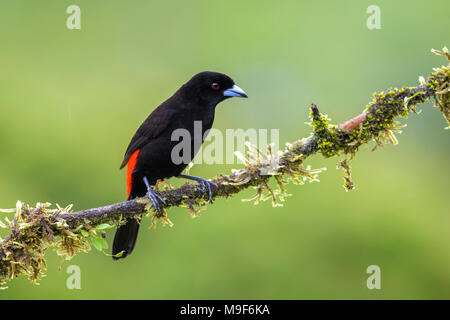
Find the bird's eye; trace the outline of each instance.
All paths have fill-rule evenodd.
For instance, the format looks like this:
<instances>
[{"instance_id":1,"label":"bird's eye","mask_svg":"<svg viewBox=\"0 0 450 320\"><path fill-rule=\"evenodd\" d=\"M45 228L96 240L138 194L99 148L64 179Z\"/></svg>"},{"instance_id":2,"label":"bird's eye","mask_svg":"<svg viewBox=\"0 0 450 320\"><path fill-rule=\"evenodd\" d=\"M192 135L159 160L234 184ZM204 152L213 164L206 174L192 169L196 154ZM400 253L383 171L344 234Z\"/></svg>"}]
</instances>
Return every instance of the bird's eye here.
<instances>
[{"instance_id":1,"label":"bird's eye","mask_svg":"<svg viewBox=\"0 0 450 320\"><path fill-rule=\"evenodd\" d=\"M212 89L215 90L219 90L220 89L220 85L217 83L212 83L211 86Z\"/></svg>"}]
</instances>

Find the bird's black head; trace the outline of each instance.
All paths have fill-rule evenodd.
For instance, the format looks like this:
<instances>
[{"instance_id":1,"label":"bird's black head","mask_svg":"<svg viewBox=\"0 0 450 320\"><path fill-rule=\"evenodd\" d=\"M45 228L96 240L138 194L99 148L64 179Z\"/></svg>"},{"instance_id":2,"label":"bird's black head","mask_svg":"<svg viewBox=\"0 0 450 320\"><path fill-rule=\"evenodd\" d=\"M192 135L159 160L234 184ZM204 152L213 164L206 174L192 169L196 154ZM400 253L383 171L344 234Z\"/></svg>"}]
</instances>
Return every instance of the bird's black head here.
<instances>
[{"instance_id":1,"label":"bird's black head","mask_svg":"<svg viewBox=\"0 0 450 320\"><path fill-rule=\"evenodd\" d=\"M230 77L224 74L216 72L207 71L196 74L188 82L181 87L180 92L182 94L194 97L213 106L226 99L232 97L240 97L247 98L247 94L242 89L238 87Z\"/></svg>"}]
</instances>

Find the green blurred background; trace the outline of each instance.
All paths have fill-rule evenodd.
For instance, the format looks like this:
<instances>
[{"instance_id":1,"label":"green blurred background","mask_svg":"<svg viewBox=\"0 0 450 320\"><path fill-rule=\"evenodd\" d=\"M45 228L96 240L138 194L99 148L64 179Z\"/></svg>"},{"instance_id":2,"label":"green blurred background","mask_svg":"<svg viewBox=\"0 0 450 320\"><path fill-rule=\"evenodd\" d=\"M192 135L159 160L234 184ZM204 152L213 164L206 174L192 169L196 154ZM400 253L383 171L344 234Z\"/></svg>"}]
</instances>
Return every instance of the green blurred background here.
<instances>
[{"instance_id":1,"label":"green blurred background","mask_svg":"<svg viewBox=\"0 0 450 320\"><path fill-rule=\"evenodd\" d=\"M310 129L306 124L309 104L314 102L337 123L357 115L369 101L373 92L393 87L417 85L420 74L427 77L434 67L444 64L444 59L429 52L449 44L449 1L260 1L137 1L129 2L105 0L49 1L0 1L0 147L0 208L14 207L18 199L32 204L44 201L65 205L73 203L76 211L125 200L125 172L118 170L125 149L136 128L149 113L195 73L205 70L227 72L249 95L250 99L230 99L217 108L215 128L279 128L281 144L308 135ZM52 250L48 250L48 273L37 287L24 278L9 282L9 289L0 293L0 299L84 298L191 299L246 298L259 299L338 299L450 298L450 215L448 204L450 143L445 121L439 112L429 103L419 106L423 114L410 116L398 146L384 148L372 153L371 146L361 149L353 163L353 176L358 190L346 193L342 186L342 170L335 170L337 158L325 160L318 155L307 160L314 167L328 167L320 182L302 186L288 185L292 195L282 208L273 208L268 201L257 206L239 201L253 194L252 189L227 200L219 199L198 218L192 219L185 208L170 208L169 215L176 226L148 230L149 218L144 221L135 251L127 259L117 262L95 250L80 254L60 267L61 259ZM210 177L240 165L198 165L191 170L192 174ZM68 30L66 9L71 3L81 6L81 30ZM381 30L368 30L366 8L374 3L381 8ZM68 290L66 268L73 264L81 267L81 290ZM366 268L374 264L381 267L381 290L368 290ZM110 244L115 231L107 231L107 239Z\"/></svg>"}]
</instances>

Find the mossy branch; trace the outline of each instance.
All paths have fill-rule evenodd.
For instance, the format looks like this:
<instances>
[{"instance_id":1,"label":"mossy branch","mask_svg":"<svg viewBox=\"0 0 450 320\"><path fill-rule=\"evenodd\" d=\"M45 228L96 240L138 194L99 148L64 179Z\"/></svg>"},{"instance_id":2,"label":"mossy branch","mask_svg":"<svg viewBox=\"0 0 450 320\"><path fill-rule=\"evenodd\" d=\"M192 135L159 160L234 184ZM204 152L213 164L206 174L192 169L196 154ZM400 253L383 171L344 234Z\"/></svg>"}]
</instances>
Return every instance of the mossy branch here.
<instances>
[{"instance_id":1,"label":"mossy branch","mask_svg":"<svg viewBox=\"0 0 450 320\"><path fill-rule=\"evenodd\" d=\"M344 168L344 187L348 190L355 188L351 178L349 163L362 145L375 141L375 147L390 144L396 144L397 140L394 134L402 128L395 119L399 117L407 117L411 111L416 113L416 106L430 99L434 99L434 105L440 110L450 125L450 65L435 69L426 81L420 76L418 86L398 88L374 94L373 98L360 115L339 125L331 125L328 117L320 112L316 105L311 106L311 121L312 131L309 137L288 143L284 151L276 153L269 146L267 151L258 150L255 146L247 144L249 151L245 157L241 154L236 154L244 163L244 168L232 171L230 175L221 175L211 179L219 186L212 192L212 198L229 197L253 186L256 191L255 195L245 201L260 201L270 199L274 206L279 206L286 196L286 184L290 181L296 184L317 181L318 174L324 169L312 169L305 165L305 159L314 154L321 154L326 157L344 156L337 166ZM24 274L33 282L39 280L45 268L45 252L47 248L54 247L57 253L68 260L80 251L89 251L92 245L101 250L107 245L99 234L128 218L146 215L152 217L153 224L160 220L165 224L172 224L167 216L166 209L175 206L186 206L194 216L207 204L205 195L197 184L189 183L173 190L169 185L160 194L166 201L162 215L158 215L146 197L96 208L75 212L71 212L71 207L50 209L48 203L38 203L34 208L18 201L16 209L3 211L15 213L14 219L0 225L10 230L9 236L1 240L0 259L0 285L4 285L7 280ZM433 50L435 54L444 55L450 61L449 51L445 48L441 51Z\"/></svg>"}]
</instances>

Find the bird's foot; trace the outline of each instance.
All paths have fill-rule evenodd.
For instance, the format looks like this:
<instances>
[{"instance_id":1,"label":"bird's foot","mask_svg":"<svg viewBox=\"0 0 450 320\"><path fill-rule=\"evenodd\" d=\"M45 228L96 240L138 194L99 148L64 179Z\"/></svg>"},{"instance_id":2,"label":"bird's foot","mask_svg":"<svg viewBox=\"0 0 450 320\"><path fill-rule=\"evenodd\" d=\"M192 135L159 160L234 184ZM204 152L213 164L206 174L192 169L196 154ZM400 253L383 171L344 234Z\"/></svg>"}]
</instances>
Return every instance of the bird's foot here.
<instances>
[{"instance_id":1,"label":"bird's foot","mask_svg":"<svg viewBox=\"0 0 450 320\"><path fill-rule=\"evenodd\" d=\"M149 189L148 190L147 195L152 203L153 206L156 210L158 212L159 216L162 216L163 215L162 208L166 203L162 197L154 190L151 188Z\"/></svg>"},{"instance_id":2,"label":"bird's foot","mask_svg":"<svg viewBox=\"0 0 450 320\"><path fill-rule=\"evenodd\" d=\"M213 203L212 194L212 190L218 188L218 185L215 183L211 181L204 179L200 178L203 180L198 181L200 185L202 192L206 193L207 191L208 195L208 201L211 203Z\"/></svg>"},{"instance_id":3,"label":"bird's foot","mask_svg":"<svg viewBox=\"0 0 450 320\"><path fill-rule=\"evenodd\" d=\"M184 178L198 182L200 186L200 190L204 193L207 193L208 197L208 201L213 204L212 194L213 190L219 187L216 183L215 183L206 179L199 177L182 174L178 176Z\"/></svg>"},{"instance_id":4,"label":"bird's foot","mask_svg":"<svg viewBox=\"0 0 450 320\"><path fill-rule=\"evenodd\" d=\"M159 195L157 191L153 190L153 189L150 185L147 178L145 177L143 178L145 185L146 183L147 191L147 195L151 201L153 206L160 216L163 216L163 212L161 207L165 205L166 203L163 198Z\"/></svg>"}]
</instances>

